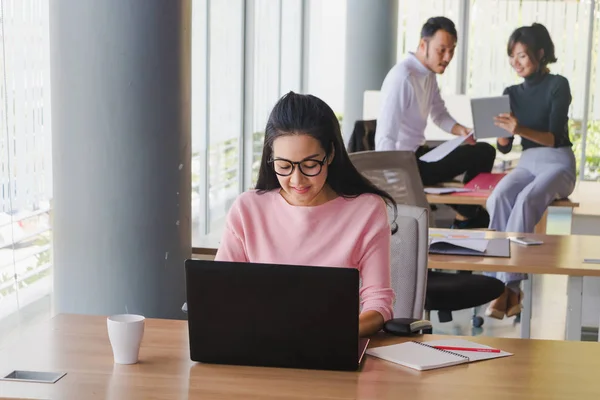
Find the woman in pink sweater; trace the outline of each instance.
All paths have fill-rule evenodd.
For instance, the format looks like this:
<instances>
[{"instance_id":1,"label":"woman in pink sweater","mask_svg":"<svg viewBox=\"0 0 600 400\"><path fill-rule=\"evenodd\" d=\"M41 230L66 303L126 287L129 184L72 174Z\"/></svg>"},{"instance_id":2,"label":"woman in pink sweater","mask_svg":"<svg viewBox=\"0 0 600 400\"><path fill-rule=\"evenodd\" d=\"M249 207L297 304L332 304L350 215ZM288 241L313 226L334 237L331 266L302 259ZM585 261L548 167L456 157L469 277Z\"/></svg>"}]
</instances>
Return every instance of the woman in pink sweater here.
<instances>
[{"instance_id":1,"label":"woman in pink sweater","mask_svg":"<svg viewBox=\"0 0 600 400\"><path fill-rule=\"evenodd\" d=\"M378 189L359 173L351 162L345 149L338 120L329 106L314 96L297 94L290 92L279 100L272 111L267 123L262 158L256 190L247 192L237 198L228 214L225 230L215 260L230 261L358 268L362 282L360 293L362 307L359 319L359 335L364 336L371 335L381 329L385 321L391 319L394 294L390 286L390 242L391 230L385 203L395 209L395 202L390 195Z\"/></svg>"}]
</instances>

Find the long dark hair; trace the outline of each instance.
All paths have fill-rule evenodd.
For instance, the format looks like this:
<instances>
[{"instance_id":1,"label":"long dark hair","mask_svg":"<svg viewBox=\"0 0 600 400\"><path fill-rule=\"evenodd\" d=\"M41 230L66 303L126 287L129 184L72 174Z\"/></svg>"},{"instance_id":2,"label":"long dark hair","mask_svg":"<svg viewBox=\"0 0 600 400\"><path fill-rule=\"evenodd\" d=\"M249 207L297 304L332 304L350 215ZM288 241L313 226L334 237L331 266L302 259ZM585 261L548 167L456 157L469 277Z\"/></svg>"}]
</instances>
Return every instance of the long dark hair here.
<instances>
[{"instance_id":1,"label":"long dark hair","mask_svg":"<svg viewBox=\"0 0 600 400\"><path fill-rule=\"evenodd\" d=\"M278 137L303 134L308 135L316 139L329 156L334 149L334 156L328 168L328 174L326 182L337 195L346 198L355 198L362 194L369 193L380 196L388 206L393 208L395 222L397 215L396 203L391 195L375 186L357 170L351 161L346 150L338 121L332 109L323 101L315 96L298 94L290 92L280 99L273 108L266 125L263 150L256 189L261 193L277 189L281 187L270 161L273 153L273 143Z\"/></svg>"},{"instance_id":2,"label":"long dark hair","mask_svg":"<svg viewBox=\"0 0 600 400\"><path fill-rule=\"evenodd\" d=\"M538 62L538 71L543 72L548 72L547 65L557 61L554 45L549 33L545 26L539 23L535 23L530 26L524 26L516 29L510 36L507 46L507 52L509 57L512 55L514 47L517 43L521 43L527 48L527 52L530 58ZM543 49L543 55L541 52Z\"/></svg>"}]
</instances>

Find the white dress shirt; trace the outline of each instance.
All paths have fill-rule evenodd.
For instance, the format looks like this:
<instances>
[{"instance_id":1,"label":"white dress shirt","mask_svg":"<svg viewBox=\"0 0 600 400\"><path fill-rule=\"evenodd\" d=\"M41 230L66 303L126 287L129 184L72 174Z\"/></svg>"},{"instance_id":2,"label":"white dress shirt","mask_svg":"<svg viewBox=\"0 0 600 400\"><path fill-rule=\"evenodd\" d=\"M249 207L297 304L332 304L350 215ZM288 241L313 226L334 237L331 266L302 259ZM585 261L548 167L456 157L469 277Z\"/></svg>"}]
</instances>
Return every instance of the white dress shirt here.
<instances>
[{"instance_id":1,"label":"white dress shirt","mask_svg":"<svg viewBox=\"0 0 600 400\"><path fill-rule=\"evenodd\" d=\"M397 150L415 151L426 142L424 133L429 114L436 125L446 132L450 132L456 121L450 116L440 95L435 73L426 68L416 57L412 52L405 59L394 66L387 75L382 85L380 109L377 121L375 143L376 151Z\"/></svg>"}]
</instances>

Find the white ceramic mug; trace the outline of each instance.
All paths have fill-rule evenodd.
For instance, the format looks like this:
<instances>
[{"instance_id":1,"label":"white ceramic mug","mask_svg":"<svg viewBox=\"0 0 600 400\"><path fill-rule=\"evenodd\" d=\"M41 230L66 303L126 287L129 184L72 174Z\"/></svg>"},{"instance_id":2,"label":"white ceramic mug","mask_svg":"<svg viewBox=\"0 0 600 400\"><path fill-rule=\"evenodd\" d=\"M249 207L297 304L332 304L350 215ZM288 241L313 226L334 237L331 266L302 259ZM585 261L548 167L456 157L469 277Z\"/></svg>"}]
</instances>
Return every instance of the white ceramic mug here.
<instances>
[{"instance_id":1,"label":"white ceramic mug","mask_svg":"<svg viewBox=\"0 0 600 400\"><path fill-rule=\"evenodd\" d=\"M108 333L113 352L114 362L118 364L134 364L138 362L140 345L144 334L145 317L140 315L126 314L121 314L108 317L107 322Z\"/></svg>"}]
</instances>

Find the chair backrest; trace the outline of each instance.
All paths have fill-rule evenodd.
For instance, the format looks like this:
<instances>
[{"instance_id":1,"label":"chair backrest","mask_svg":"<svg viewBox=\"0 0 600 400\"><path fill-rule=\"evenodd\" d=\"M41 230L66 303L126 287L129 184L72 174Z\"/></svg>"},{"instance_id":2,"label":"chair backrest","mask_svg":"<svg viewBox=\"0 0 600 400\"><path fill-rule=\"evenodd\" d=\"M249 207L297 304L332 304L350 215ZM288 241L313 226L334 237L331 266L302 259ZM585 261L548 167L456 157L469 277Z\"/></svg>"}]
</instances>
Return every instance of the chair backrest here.
<instances>
[{"instance_id":1,"label":"chair backrest","mask_svg":"<svg viewBox=\"0 0 600 400\"><path fill-rule=\"evenodd\" d=\"M375 142L376 120L360 120L355 122L354 128L349 140L347 148L348 153L375 150Z\"/></svg>"},{"instance_id":2,"label":"chair backrest","mask_svg":"<svg viewBox=\"0 0 600 400\"><path fill-rule=\"evenodd\" d=\"M391 238L391 284L396 296L393 310L395 318L423 318L427 280L428 256L428 209L412 206L398 205L398 216L396 222L399 230ZM391 210L390 217L393 218Z\"/></svg>"},{"instance_id":3,"label":"chair backrest","mask_svg":"<svg viewBox=\"0 0 600 400\"><path fill-rule=\"evenodd\" d=\"M357 169L374 184L381 189L389 193L395 200L399 204L403 204L417 206L424 208L429 208L418 169L414 152L404 151L364 151L349 154L351 160Z\"/></svg>"}]
</instances>

